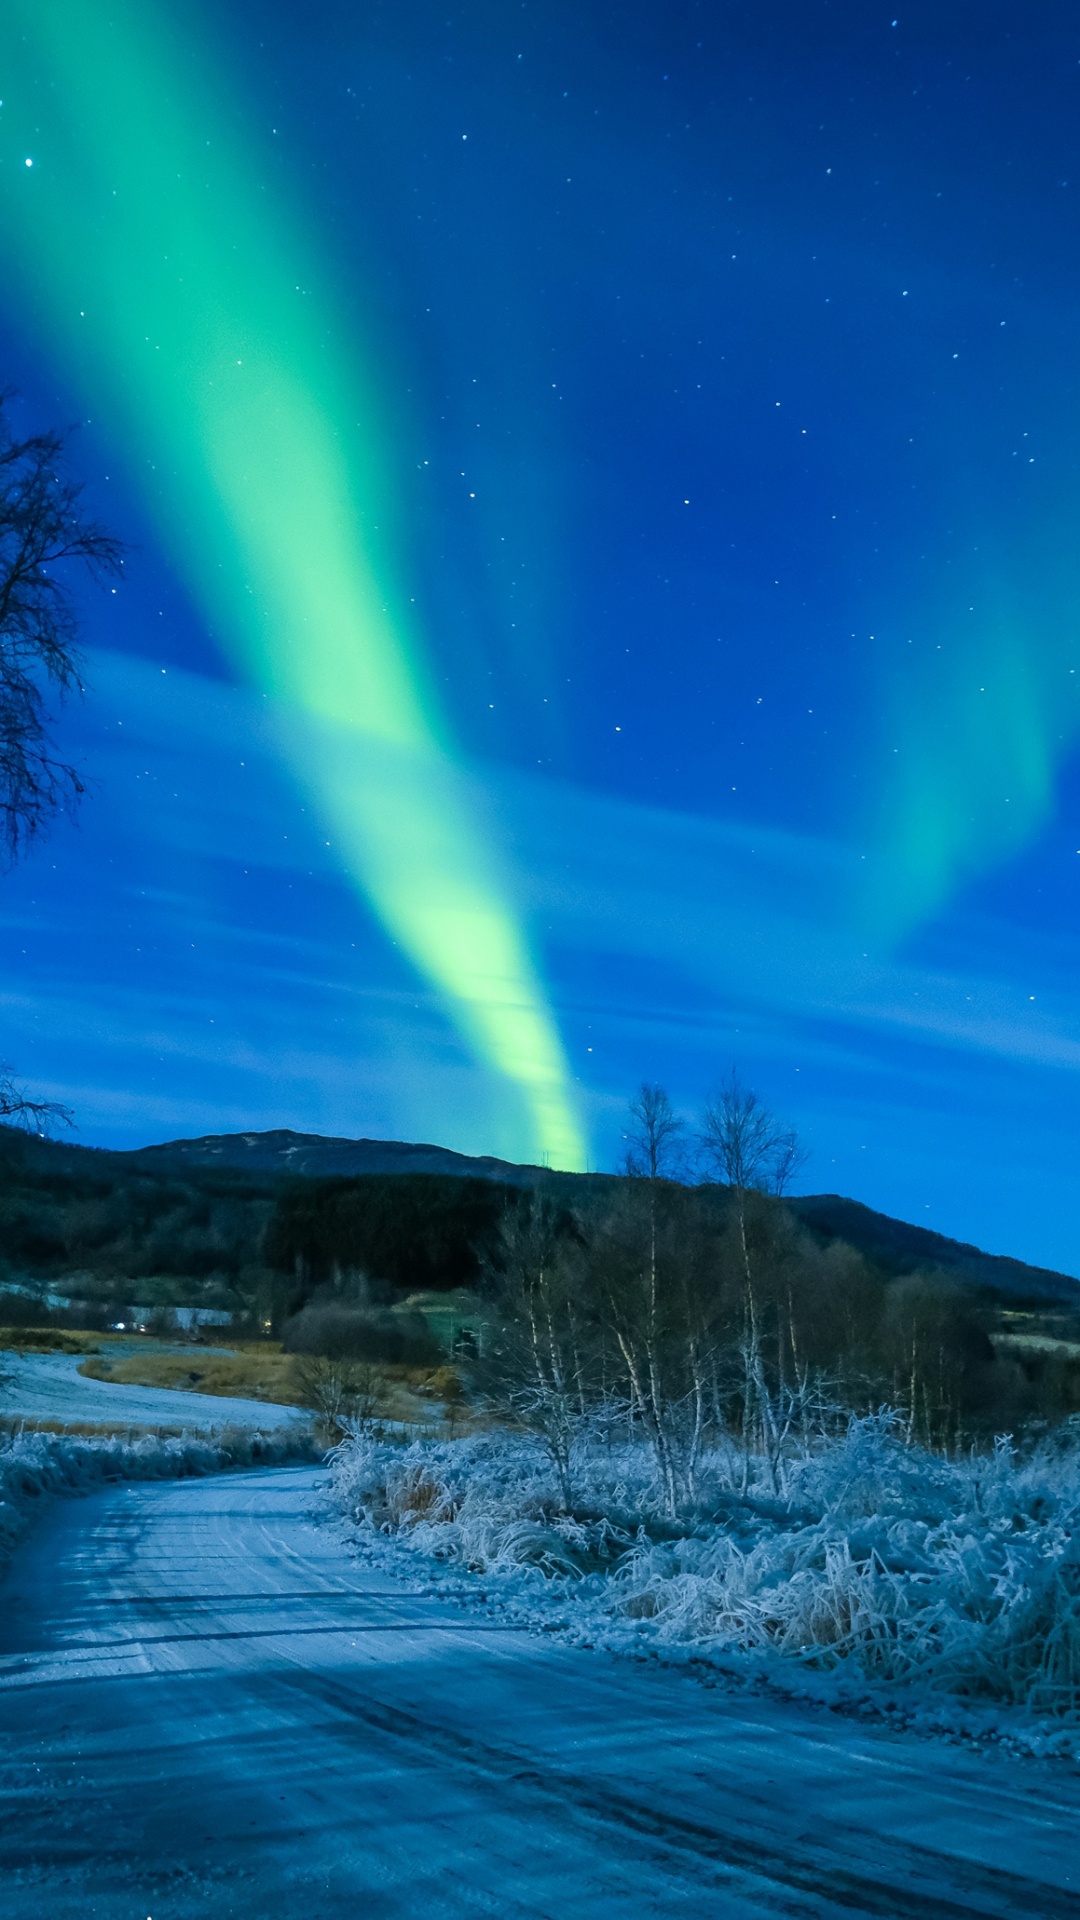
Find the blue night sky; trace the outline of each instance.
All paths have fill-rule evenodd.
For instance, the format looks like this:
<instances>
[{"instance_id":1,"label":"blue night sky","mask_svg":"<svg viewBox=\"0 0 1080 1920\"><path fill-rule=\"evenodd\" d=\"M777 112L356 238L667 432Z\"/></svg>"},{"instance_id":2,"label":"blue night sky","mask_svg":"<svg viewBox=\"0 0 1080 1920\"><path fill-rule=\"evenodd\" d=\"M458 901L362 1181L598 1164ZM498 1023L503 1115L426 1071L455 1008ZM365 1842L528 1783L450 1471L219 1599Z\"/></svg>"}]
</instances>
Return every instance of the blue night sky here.
<instances>
[{"instance_id":1,"label":"blue night sky","mask_svg":"<svg viewBox=\"0 0 1080 1920\"><path fill-rule=\"evenodd\" d=\"M627 1095L643 1077L661 1081L688 1117L731 1064L801 1133L813 1153L803 1181L1000 1250L1076 1272L1080 731L1077 322L1080 317L1080 27L1061 6L825 4L341 3L18 0L0 34L1 363L20 428L81 422L71 456L94 508L129 545L123 586L84 597L88 692L59 730L91 782L82 811L1 882L0 964L5 1056L35 1091L73 1106L82 1142L108 1146L264 1126L413 1138L531 1159L578 1126L581 1163L615 1165ZM225 414L200 413L199 316L211 313L291 385L357 480L333 542L311 542L335 636L272 517L311 497L300 426L260 463L258 398L239 465L224 460ZM101 125L125 127L124 74L136 75L161 134L105 135L58 42L72 20L119 76ZM429 720L374 720L365 694L334 696L382 620L378 645ZM159 347L147 288L182 228L190 274ZM368 568L368 627L348 625L349 541ZM134 18L169 41L170 59L113 48ZM156 166L189 196L154 204ZM303 319L278 321L276 273ZM486 962L490 926L510 959Z\"/></svg>"}]
</instances>

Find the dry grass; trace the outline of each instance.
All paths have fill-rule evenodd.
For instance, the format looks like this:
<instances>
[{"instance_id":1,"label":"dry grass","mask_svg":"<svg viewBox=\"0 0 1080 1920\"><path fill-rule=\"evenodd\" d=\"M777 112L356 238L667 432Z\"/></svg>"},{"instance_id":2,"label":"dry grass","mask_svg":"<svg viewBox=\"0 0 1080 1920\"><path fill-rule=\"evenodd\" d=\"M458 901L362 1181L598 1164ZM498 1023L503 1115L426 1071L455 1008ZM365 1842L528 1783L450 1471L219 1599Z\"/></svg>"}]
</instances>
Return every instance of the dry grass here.
<instances>
[{"instance_id":1,"label":"dry grass","mask_svg":"<svg viewBox=\"0 0 1080 1920\"><path fill-rule=\"evenodd\" d=\"M113 1358L104 1350L89 1356L78 1370L85 1376L108 1382L263 1401L283 1405L304 1404L304 1396L296 1377L295 1357L281 1352L276 1342L240 1344L227 1351L197 1346L162 1345L153 1350L127 1351ZM381 1409L383 1416L417 1423L431 1418L431 1394L445 1391L444 1375L450 1370L415 1369L388 1365L378 1370L385 1383L385 1403Z\"/></svg>"},{"instance_id":2,"label":"dry grass","mask_svg":"<svg viewBox=\"0 0 1080 1920\"><path fill-rule=\"evenodd\" d=\"M106 1354L87 1359L78 1370L85 1376L104 1381L293 1405L297 1404L290 1359L268 1343L223 1352L192 1347L178 1350L174 1348L131 1354L111 1360Z\"/></svg>"},{"instance_id":3,"label":"dry grass","mask_svg":"<svg viewBox=\"0 0 1080 1920\"><path fill-rule=\"evenodd\" d=\"M37 1354L55 1352L95 1355L117 1348L126 1355L136 1349L150 1353L176 1349L149 1336L100 1330L50 1327L17 1326L0 1326L0 1350Z\"/></svg>"},{"instance_id":4,"label":"dry grass","mask_svg":"<svg viewBox=\"0 0 1080 1920\"><path fill-rule=\"evenodd\" d=\"M0 1327L0 1350L17 1351L23 1353L45 1353L49 1352L72 1353L95 1353L106 1336L96 1332L77 1330L16 1326L12 1327Z\"/></svg>"},{"instance_id":5,"label":"dry grass","mask_svg":"<svg viewBox=\"0 0 1080 1920\"><path fill-rule=\"evenodd\" d=\"M83 1354L80 1374L101 1381L295 1406L303 1401L295 1376L293 1356L283 1354L277 1341L235 1343L226 1349L217 1345L184 1345L111 1332L20 1326L0 1329L0 1348L25 1354ZM420 1425L431 1420L433 1401L459 1404L461 1384L454 1369L389 1365L378 1368L386 1384L382 1416ZM36 1421L25 1423L41 1431L80 1433L79 1425ZM116 1433L127 1433L128 1425L118 1422ZM104 1431L96 1424L85 1429L90 1434Z\"/></svg>"},{"instance_id":6,"label":"dry grass","mask_svg":"<svg viewBox=\"0 0 1080 1920\"><path fill-rule=\"evenodd\" d=\"M183 1437L189 1430L180 1424L154 1424L122 1422L63 1421L47 1417L0 1415L0 1440L30 1433L103 1441L111 1439L151 1438L170 1439Z\"/></svg>"}]
</instances>

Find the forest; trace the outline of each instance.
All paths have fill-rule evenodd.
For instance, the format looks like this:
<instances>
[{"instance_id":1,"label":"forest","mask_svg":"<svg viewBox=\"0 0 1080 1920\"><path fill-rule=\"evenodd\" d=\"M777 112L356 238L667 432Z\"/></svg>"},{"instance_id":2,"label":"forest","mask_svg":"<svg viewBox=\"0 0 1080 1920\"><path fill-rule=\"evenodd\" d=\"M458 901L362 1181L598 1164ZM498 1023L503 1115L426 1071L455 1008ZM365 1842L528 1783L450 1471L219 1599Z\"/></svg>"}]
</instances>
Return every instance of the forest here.
<instances>
[{"instance_id":1,"label":"forest","mask_svg":"<svg viewBox=\"0 0 1080 1920\"><path fill-rule=\"evenodd\" d=\"M471 1390L515 1419L557 1438L574 1421L627 1407L654 1450L672 1498L692 1483L698 1455L721 1430L778 1462L790 1432L884 1405L901 1410L913 1438L953 1447L994 1432L1057 1422L1080 1411L1080 1324L1066 1300L1038 1297L1036 1272L941 1241L953 1267L920 1258L917 1232L841 1201L801 1201L786 1193L799 1152L795 1138L737 1080L719 1093L694 1141L659 1088L640 1088L627 1117L625 1162L618 1175L552 1175L536 1188L453 1174L368 1174L324 1180L223 1166L171 1168L0 1129L0 1313L7 1324L44 1317L98 1327L139 1308L198 1305L230 1311L234 1336L283 1338L288 1349L359 1359L429 1363L438 1356L435 1324L405 1310L407 1300L455 1291L473 1296L485 1329L482 1354L469 1356ZM865 1237L862 1247L828 1229L831 1215ZM46 1290L74 1304L42 1308Z\"/></svg>"}]
</instances>

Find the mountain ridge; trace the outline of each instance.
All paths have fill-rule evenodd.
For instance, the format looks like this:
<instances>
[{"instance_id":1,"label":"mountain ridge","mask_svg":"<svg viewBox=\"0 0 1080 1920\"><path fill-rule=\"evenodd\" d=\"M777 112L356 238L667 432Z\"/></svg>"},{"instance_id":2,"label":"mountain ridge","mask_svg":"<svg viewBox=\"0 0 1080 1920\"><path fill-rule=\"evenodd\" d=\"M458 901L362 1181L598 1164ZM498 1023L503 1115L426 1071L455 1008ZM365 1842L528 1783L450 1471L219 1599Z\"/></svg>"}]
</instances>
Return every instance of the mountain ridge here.
<instances>
[{"instance_id":1,"label":"mountain ridge","mask_svg":"<svg viewBox=\"0 0 1080 1920\"><path fill-rule=\"evenodd\" d=\"M493 1156L469 1156L432 1144L311 1135L280 1129L234 1135L211 1135L134 1150L131 1158L149 1167L159 1156L171 1165L223 1166L290 1173L315 1178L340 1177L368 1173L447 1173L500 1180L512 1185L535 1186L549 1175L543 1167L506 1161ZM1061 1299L1080 1306L1080 1279L1002 1255L989 1254L972 1245L898 1219L839 1195L794 1196L786 1203L803 1224L823 1240L843 1239L899 1274L932 1264L966 1283L1025 1298ZM562 1179L596 1177L561 1175Z\"/></svg>"},{"instance_id":2,"label":"mountain ridge","mask_svg":"<svg viewBox=\"0 0 1080 1920\"><path fill-rule=\"evenodd\" d=\"M251 1176L255 1180L350 1178L360 1175L432 1174L482 1178L528 1188L550 1179L571 1187L578 1182L600 1185L614 1176L553 1173L541 1166L506 1161L495 1156L471 1156L433 1144L299 1133L287 1128L200 1136L131 1149L91 1148L0 1128L0 1133L33 1157L73 1171L116 1161L136 1172L164 1177L198 1176L218 1169ZM896 1275L932 1266L953 1276L958 1283L1027 1302L1054 1301L1080 1309L1080 1278L978 1248L925 1227L916 1226L837 1194L790 1196L786 1203L797 1219L824 1244L841 1239Z\"/></svg>"},{"instance_id":3,"label":"mountain ridge","mask_svg":"<svg viewBox=\"0 0 1080 1920\"><path fill-rule=\"evenodd\" d=\"M357 1174L434 1173L490 1178L518 1185L535 1185L548 1171L542 1167L509 1162L494 1156L470 1156L433 1144L296 1133L288 1128L178 1140L126 1151L131 1162L149 1168L161 1164L197 1167L229 1166L241 1170L292 1174L315 1178L344 1177Z\"/></svg>"},{"instance_id":4,"label":"mountain ridge","mask_svg":"<svg viewBox=\"0 0 1080 1920\"><path fill-rule=\"evenodd\" d=\"M976 1246L881 1213L859 1202L835 1194L788 1197L789 1210L822 1241L843 1240L898 1275L933 1266L964 1282L1001 1293L1033 1299L1056 1299L1080 1307L1080 1278L1028 1264L1011 1256L986 1253Z\"/></svg>"}]
</instances>

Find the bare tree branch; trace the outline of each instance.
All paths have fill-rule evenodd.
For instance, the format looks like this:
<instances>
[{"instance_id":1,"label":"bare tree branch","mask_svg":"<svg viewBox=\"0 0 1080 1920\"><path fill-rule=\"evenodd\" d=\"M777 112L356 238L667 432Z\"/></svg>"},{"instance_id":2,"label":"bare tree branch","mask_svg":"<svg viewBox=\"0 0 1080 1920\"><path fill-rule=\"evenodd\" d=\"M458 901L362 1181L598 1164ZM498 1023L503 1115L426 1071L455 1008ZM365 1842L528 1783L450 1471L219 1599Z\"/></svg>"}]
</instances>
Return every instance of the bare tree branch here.
<instances>
[{"instance_id":1,"label":"bare tree branch","mask_svg":"<svg viewBox=\"0 0 1080 1920\"><path fill-rule=\"evenodd\" d=\"M81 568L97 579L120 574L122 545L81 511L82 487L65 472L66 436L49 432L16 439L4 409L11 395L0 391L0 865L11 865L45 830L57 812L73 807L85 789L77 768L58 757L50 737L49 699L62 701L72 690L82 692L77 605L72 586L72 571ZM71 1111L56 1103L32 1099L0 1068L0 1120L42 1134L53 1124L73 1125Z\"/></svg>"},{"instance_id":2,"label":"bare tree branch","mask_svg":"<svg viewBox=\"0 0 1080 1920\"><path fill-rule=\"evenodd\" d=\"M30 1099L18 1085L8 1070L0 1066L0 1122L8 1122L28 1132L46 1134L53 1125L73 1126L75 1120L70 1109L59 1103Z\"/></svg>"},{"instance_id":3,"label":"bare tree branch","mask_svg":"<svg viewBox=\"0 0 1080 1920\"><path fill-rule=\"evenodd\" d=\"M49 733L48 699L82 691L81 662L77 646L77 608L72 586L72 570L83 567L95 578L119 575L122 564L121 544L81 511L82 487L65 472L66 437L49 431L20 440L13 436L3 409L10 395L0 394L0 854L10 864L44 831L55 814L76 802L85 788L78 770L56 755Z\"/></svg>"},{"instance_id":4,"label":"bare tree branch","mask_svg":"<svg viewBox=\"0 0 1080 1920\"><path fill-rule=\"evenodd\" d=\"M772 1162L770 1191L780 1199L788 1192L793 1181L799 1176L809 1159L809 1150L801 1144L794 1130L781 1130L777 1136Z\"/></svg>"},{"instance_id":5,"label":"bare tree branch","mask_svg":"<svg viewBox=\"0 0 1080 1920\"><path fill-rule=\"evenodd\" d=\"M701 1152L710 1171L739 1195L755 1192L783 1195L808 1158L794 1131L783 1126L752 1090L743 1085L734 1068L705 1109L700 1142Z\"/></svg>"},{"instance_id":6,"label":"bare tree branch","mask_svg":"<svg viewBox=\"0 0 1080 1920\"><path fill-rule=\"evenodd\" d=\"M644 1081L629 1104L630 1124L625 1135L627 1146L624 1163L627 1174L651 1179L676 1178L683 1165L684 1122L675 1114L666 1091L657 1085Z\"/></svg>"}]
</instances>

